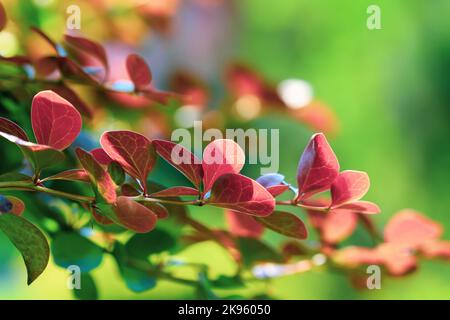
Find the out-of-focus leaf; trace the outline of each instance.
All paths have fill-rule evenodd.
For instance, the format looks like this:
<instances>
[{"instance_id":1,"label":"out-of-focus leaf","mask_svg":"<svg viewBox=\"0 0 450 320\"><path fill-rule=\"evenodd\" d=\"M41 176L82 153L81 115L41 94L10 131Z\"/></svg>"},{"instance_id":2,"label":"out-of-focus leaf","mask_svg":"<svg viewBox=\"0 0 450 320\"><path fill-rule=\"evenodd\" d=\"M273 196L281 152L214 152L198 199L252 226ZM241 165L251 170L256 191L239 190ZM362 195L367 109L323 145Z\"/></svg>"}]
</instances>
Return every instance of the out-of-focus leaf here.
<instances>
[{"instance_id":1,"label":"out-of-focus leaf","mask_svg":"<svg viewBox=\"0 0 450 320\"><path fill-rule=\"evenodd\" d=\"M156 161L156 153L149 139L137 133L130 131L110 131L103 134L100 140L103 149L112 159L116 161L132 176L140 181L146 194L147 192L146 180L149 173L152 169Z\"/></svg>"},{"instance_id":2,"label":"out-of-focus leaf","mask_svg":"<svg viewBox=\"0 0 450 320\"><path fill-rule=\"evenodd\" d=\"M73 289L73 293L75 297L76 298L80 300L97 300L98 298L98 292L97 287L94 280L90 274L88 273L82 273L81 275L80 282L81 286L80 289Z\"/></svg>"},{"instance_id":3,"label":"out-of-focus leaf","mask_svg":"<svg viewBox=\"0 0 450 320\"><path fill-rule=\"evenodd\" d=\"M307 238L308 233L305 225L301 219L295 215L291 213L279 211L274 211L271 215L264 217L257 217L256 220L261 223L265 226L274 231L283 235L303 240Z\"/></svg>"},{"instance_id":4,"label":"out-of-focus leaf","mask_svg":"<svg viewBox=\"0 0 450 320\"><path fill-rule=\"evenodd\" d=\"M89 106L80 98L76 92L66 85L64 84L60 84L60 85L52 87L52 90L59 95L68 101L83 115L88 118L92 118L93 116L93 112Z\"/></svg>"},{"instance_id":5,"label":"out-of-focus leaf","mask_svg":"<svg viewBox=\"0 0 450 320\"><path fill-rule=\"evenodd\" d=\"M329 188L339 174L339 163L334 153L323 134L319 133L314 135L303 153L299 162L297 174L298 192L297 200L300 201L309 197L314 194L325 190Z\"/></svg>"},{"instance_id":6,"label":"out-of-focus leaf","mask_svg":"<svg viewBox=\"0 0 450 320\"><path fill-rule=\"evenodd\" d=\"M29 141L29 139L26 134L25 132L20 126L6 118L0 117L0 131L19 138L24 141Z\"/></svg>"},{"instance_id":7,"label":"out-of-focus leaf","mask_svg":"<svg viewBox=\"0 0 450 320\"><path fill-rule=\"evenodd\" d=\"M376 214L381 212L380 208L374 203L367 201L357 201L350 203L339 206L338 210L346 210L359 213L366 214Z\"/></svg>"},{"instance_id":8,"label":"out-of-focus leaf","mask_svg":"<svg viewBox=\"0 0 450 320\"><path fill-rule=\"evenodd\" d=\"M249 238L239 238L237 241L241 254L242 252L243 263L247 268L259 262L282 262L282 257L275 250L268 246L260 240Z\"/></svg>"},{"instance_id":9,"label":"out-of-focus leaf","mask_svg":"<svg viewBox=\"0 0 450 320\"><path fill-rule=\"evenodd\" d=\"M138 233L146 233L152 230L155 226L158 218L156 214L147 207L128 198L124 196L119 196L116 203L115 210L115 217L109 216L112 220Z\"/></svg>"},{"instance_id":10,"label":"out-of-focus leaf","mask_svg":"<svg viewBox=\"0 0 450 320\"><path fill-rule=\"evenodd\" d=\"M285 178L284 175L276 173L268 173L270 174L265 174L257 178L256 181L266 188L272 187L273 186L277 186L283 183Z\"/></svg>"},{"instance_id":11,"label":"out-of-focus leaf","mask_svg":"<svg viewBox=\"0 0 450 320\"><path fill-rule=\"evenodd\" d=\"M31 111L31 117L33 129L36 139L39 144L47 145L58 150L63 150L71 145L81 131L82 122L80 114L72 104L52 91L46 90L38 93L33 99Z\"/></svg>"},{"instance_id":12,"label":"out-of-focus leaf","mask_svg":"<svg viewBox=\"0 0 450 320\"><path fill-rule=\"evenodd\" d=\"M64 268L67 268L72 265L78 266L82 272L89 272L99 266L103 259L103 249L88 239L75 232L63 232L56 235L53 239L51 246L53 257L56 264Z\"/></svg>"},{"instance_id":13,"label":"out-of-focus leaf","mask_svg":"<svg viewBox=\"0 0 450 320\"><path fill-rule=\"evenodd\" d=\"M176 239L169 233L163 229L157 228L151 232L143 234L136 234L128 240L128 241L125 245L128 254L136 258L142 259L146 259L152 254L160 253L165 251L169 251L176 246Z\"/></svg>"},{"instance_id":14,"label":"out-of-focus leaf","mask_svg":"<svg viewBox=\"0 0 450 320\"><path fill-rule=\"evenodd\" d=\"M27 269L28 277L28 284L31 284L45 269L48 263L49 257L49 247L46 239L42 232L35 226L27 220L14 214L0 214L0 228L7 236L20 252L22 255Z\"/></svg>"},{"instance_id":15,"label":"out-of-focus leaf","mask_svg":"<svg viewBox=\"0 0 450 320\"><path fill-rule=\"evenodd\" d=\"M264 228L262 224L256 221L254 217L247 214L229 210L227 210L225 214L227 222L229 227L230 233L236 236L241 237L260 238L264 232Z\"/></svg>"},{"instance_id":16,"label":"out-of-focus leaf","mask_svg":"<svg viewBox=\"0 0 450 320\"><path fill-rule=\"evenodd\" d=\"M0 182L18 181L27 182L32 182L32 178L30 176L23 174L19 172L10 172L8 173L7 173L0 175Z\"/></svg>"},{"instance_id":17,"label":"out-of-focus leaf","mask_svg":"<svg viewBox=\"0 0 450 320\"><path fill-rule=\"evenodd\" d=\"M126 286L131 290L135 292L143 292L153 288L156 286L156 279L152 272L153 267L148 261L135 259L136 261L133 261L133 258L129 256L127 251L123 245L117 242L116 242L113 253L119 268L120 273L125 282ZM140 263L139 264L139 268L135 266L136 262Z\"/></svg>"},{"instance_id":18,"label":"out-of-focus leaf","mask_svg":"<svg viewBox=\"0 0 450 320\"><path fill-rule=\"evenodd\" d=\"M161 204L156 202L151 202L145 201L140 203L147 207L153 212L157 215L158 219L164 219L168 217L169 215L169 211L165 206Z\"/></svg>"},{"instance_id":19,"label":"out-of-focus leaf","mask_svg":"<svg viewBox=\"0 0 450 320\"><path fill-rule=\"evenodd\" d=\"M75 48L91 55L98 59L102 63L105 70L108 70L108 61L107 57L106 52L102 45L96 42L86 38L74 36L66 34L64 39L71 45Z\"/></svg>"},{"instance_id":20,"label":"out-of-focus leaf","mask_svg":"<svg viewBox=\"0 0 450 320\"><path fill-rule=\"evenodd\" d=\"M203 169L203 192L205 193L210 190L217 179L223 175L231 173L238 174L241 170L245 163L245 154L240 146L232 140L226 139L216 139L207 145L203 153L202 167Z\"/></svg>"},{"instance_id":21,"label":"out-of-focus leaf","mask_svg":"<svg viewBox=\"0 0 450 320\"><path fill-rule=\"evenodd\" d=\"M7 19L6 12L2 4L0 2L0 31L2 31L5 27L7 23Z\"/></svg>"},{"instance_id":22,"label":"out-of-focus leaf","mask_svg":"<svg viewBox=\"0 0 450 320\"><path fill-rule=\"evenodd\" d=\"M147 64L143 58L136 54L130 54L126 60L126 65L128 73L130 78L134 84L137 90L145 89L148 85L149 86L152 79L152 75L150 69Z\"/></svg>"},{"instance_id":23,"label":"out-of-focus leaf","mask_svg":"<svg viewBox=\"0 0 450 320\"><path fill-rule=\"evenodd\" d=\"M199 188L202 181L203 171L201 161L196 156L186 149L180 145L169 141L161 140L153 140L153 144L155 148L157 153L174 167L182 173L198 188Z\"/></svg>"},{"instance_id":24,"label":"out-of-focus leaf","mask_svg":"<svg viewBox=\"0 0 450 320\"><path fill-rule=\"evenodd\" d=\"M0 212L3 213L11 213L18 216L21 216L25 209L25 206L24 202L20 199L16 197L12 196L6 196L7 202L8 200L11 205L10 209L6 211L2 210L5 209L1 204L2 202L1 200L3 196L0 195Z\"/></svg>"},{"instance_id":25,"label":"out-of-focus leaf","mask_svg":"<svg viewBox=\"0 0 450 320\"><path fill-rule=\"evenodd\" d=\"M267 216L271 214L275 207L275 200L269 192L262 186L254 180L244 176L230 173L221 176L216 181L211 190L211 196L208 200L208 203L212 205L257 216Z\"/></svg>"},{"instance_id":26,"label":"out-of-focus leaf","mask_svg":"<svg viewBox=\"0 0 450 320\"><path fill-rule=\"evenodd\" d=\"M81 164L87 173L92 183L98 192L101 197L108 203L115 203L116 199L116 187L114 183L109 175L94 158L91 154L77 147L76 152L77 156Z\"/></svg>"},{"instance_id":27,"label":"out-of-focus leaf","mask_svg":"<svg viewBox=\"0 0 450 320\"><path fill-rule=\"evenodd\" d=\"M349 171L342 171L333 183L331 187L332 203L332 208L338 207L344 204L350 203L359 200L366 194L369 189L370 181L367 173L359 171Z\"/></svg>"}]
</instances>

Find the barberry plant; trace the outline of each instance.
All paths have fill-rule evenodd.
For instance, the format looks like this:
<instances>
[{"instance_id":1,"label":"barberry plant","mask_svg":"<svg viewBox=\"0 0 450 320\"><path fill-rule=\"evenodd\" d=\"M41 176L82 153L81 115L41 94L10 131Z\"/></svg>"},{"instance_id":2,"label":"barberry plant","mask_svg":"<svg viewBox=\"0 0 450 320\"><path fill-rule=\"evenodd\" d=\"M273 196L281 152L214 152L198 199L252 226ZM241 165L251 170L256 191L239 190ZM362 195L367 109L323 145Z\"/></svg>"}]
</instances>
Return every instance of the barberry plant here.
<instances>
[{"instance_id":1,"label":"barberry plant","mask_svg":"<svg viewBox=\"0 0 450 320\"><path fill-rule=\"evenodd\" d=\"M369 176L364 172L349 170L341 171L337 158L324 135L319 133L312 137L299 161L296 186L288 185L280 173L263 175L255 180L240 173L245 161L245 155L240 146L232 140L218 139L207 144L201 160L181 145L165 140L151 140L138 133L130 131L106 131L100 138L101 148L87 151L80 148L74 149L79 165L49 176L44 175L45 170L62 162L68 149L79 134L82 126L82 117L72 104L52 91L41 91L34 97L31 108L31 123L35 138L33 142L19 125L5 118L0 118L0 136L17 145L33 169L32 174L6 173L0 177L0 191L18 190L41 193L79 203L91 216L93 222L105 235L111 232L101 227L113 225L135 233L125 244L112 237L102 246L82 237L78 224L57 220L58 229L45 235L38 227L22 216L26 206L18 197L1 196L0 228L21 252L28 270L28 283L33 282L46 268L50 251L46 236L52 237L52 248L56 263L64 267L79 265L83 273L87 273L99 265L104 254L115 255L122 274L131 289L139 291L151 288L158 277L200 285L204 280L198 282L186 279L178 279L167 270L173 268L171 260L154 265L147 260L149 251L145 253L145 241L158 241L162 251L176 243L172 238L163 236L158 228L158 222L171 216L181 225L189 225L192 229L184 243L212 240L225 248L236 262L252 268L257 264L268 263L281 265L295 257L322 253L334 264L347 272L362 265L382 264L391 275L403 275L417 266L417 254L426 258L450 257L450 242L438 240L442 230L438 224L412 211L405 211L395 215L386 228L383 242L374 248L350 247L337 248L337 244L350 235L360 221L377 240L377 233L369 217L381 211L376 204L361 199L369 189ZM158 157L164 159L190 181L190 185L165 188L148 180L148 175L153 169ZM224 208L229 224L229 230L212 229L189 216L186 206L213 206ZM319 233L320 245L309 247L300 241L308 237L307 226L297 214L280 210L284 206L300 207L307 211L312 227ZM279 252L269 255L261 253L271 250L259 239L266 228L290 239ZM91 195L76 194L48 187L55 179L87 184L92 190ZM241 239L251 239L262 255L248 265L240 246ZM290 200L276 200L277 196L290 192ZM257 272L253 276L265 278L284 274L261 274ZM246 268L241 268L236 276L241 278Z\"/></svg>"}]
</instances>

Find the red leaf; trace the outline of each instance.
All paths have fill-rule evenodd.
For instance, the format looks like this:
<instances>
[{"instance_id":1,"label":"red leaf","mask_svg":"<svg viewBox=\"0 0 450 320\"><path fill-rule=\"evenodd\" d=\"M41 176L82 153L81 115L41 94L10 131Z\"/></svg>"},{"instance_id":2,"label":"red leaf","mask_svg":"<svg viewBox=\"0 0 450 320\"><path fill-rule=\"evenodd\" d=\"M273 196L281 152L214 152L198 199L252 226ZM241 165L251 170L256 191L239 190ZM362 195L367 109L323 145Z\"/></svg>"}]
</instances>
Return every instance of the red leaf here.
<instances>
[{"instance_id":1,"label":"red leaf","mask_svg":"<svg viewBox=\"0 0 450 320\"><path fill-rule=\"evenodd\" d=\"M436 239L440 237L443 231L441 225L424 216L419 213L409 209L406 209L394 215L385 227L384 238L386 242L405 245L411 248L415 248L420 245L428 241Z\"/></svg>"},{"instance_id":2,"label":"red leaf","mask_svg":"<svg viewBox=\"0 0 450 320\"><path fill-rule=\"evenodd\" d=\"M12 209L8 212L13 214L15 215L20 216L21 216L25 209L25 205L23 201L20 199L16 197L12 196L6 196L6 197L12 205Z\"/></svg>"},{"instance_id":3,"label":"red leaf","mask_svg":"<svg viewBox=\"0 0 450 320\"><path fill-rule=\"evenodd\" d=\"M97 148L90 151L90 152L99 163L103 165L108 165L113 161L105 151L101 148Z\"/></svg>"},{"instance_id":4,"label":"red leaf","mask_svg":"<svg viewBox=\"0 0 450 320\"><path fill-rule=\"evenodd\" d=\"M41 180L41 182L43 182L51 180L64 180L73 181L90 182L90 179L88 175L84 169L70 169L72 170L67 170L56 174Z\"/></svg>"},{"instance_id":5,"label":"red leaf","mask_svg":"<svg viewBox=\"0 0 450 320\"><path fill-rule=\"evenodd\" d=\"M339 163L333 151L322 133L319 133L314 135L303 153L299 162L297 174L297 179L299 191L297 201L300 201L309 197L314 194L328 189L339 174Z\"/></svg>"},{"instance_id":6,"label":"red leaf","mask_svg":"<svg viewBox=\"0 0 450 320\"><path fill-rule=\"evenodd\" d=\"M205 193L210 190L217 179L224 174L232 173L236 174L240 172L245 163L245 154L239 145L232 140L226 139L217 139L207 145L203 153L203 159L202 163L203 173L203 192Z\"/></svg>"},{"instance_id":7,"label":"red leaf","mask_svg":"<svg viewBox=\"0 0 450 320\"><path fill-rule=\"evenodd\" d=\"M0 117L0 131L19 138L20 139L24 141L29 141L29 140L25 132L20 126L6 118Z\"/></svg>"},{"instance_id":8,"label":"red leaf","mask_svg":"<svg viewBox=\"0 0 450 320\"><path fill-rule=\"evenodd\" d=\"M358 217L355 213L342 210L337 210L333 212L326 213L308 210L308 214L312 224L314 228L318 230L321 240L329 244L333 244L338 243L347 238L353 233L357 225Z\"/></svg>"},{"instance_id":9,"label":"red leaf","mask_svg":"<svg viewBox=\"0 0 450 320\"><path fill-rule=\"evenodd\" d=\"M76 153L81 164L86 171L92 183L97 189L99 193L104 199L109 204L115 203L116 199L116 186L107 171L101 167L101 166L94 158L91 154L77 147Z\"/></svg>"},{"instance_id":10,"label":"red leaf","mask_svg":"<svg viewBox=\"0 0 450 320\"><path fill-rule=\"evenodd\" d=\"M167 208L161 204L156 202L151 202L145 201L143 202L138 202L140 203L148 208L154 213L157 215L158 219L164 219L168 217L169 216L169 212Z\"/></svg>"},{"instance_id":11,"label":"red leaf","mask_svg":"<svg viewBox=\"0 0 450 320\"><path fill-rule=\"evenodd\" d=\"M276 197L282 194L289 189L289 185L280 184L280 185L271 186L266 188L269 193L274 197Z\"/></svg>"},{"instance_id":12,"label":"red leaf","mask_svg":"<svg viewBox=\"0 0 450 320\"><path fill-rule=\"evenodd\" d=\"M134 84L137 90L145 89L150 83L152 79L152 75L150 70L147 64L143 58L138 55L134 54L130 54L127 58L126 63L127 70L130 78Z\"/></svg>"},{"instance_id":13,"label":"red leaf","mask_svg":"<svg viewBox=\"0 0 450 320\"><path fill-rule=\"evenodd\" d=\"M74 36L66 34L65 36L65 40L76 49L83 51L93 56L99 60L103 65L106 71L108 68L108 61L107 57L106 52L102 45L96 42L86 38Z\"/></svg>"},{"instance_id":14,"label":"red leaf","mask_svg":"<svg viewBox=\"0 0 450 320\"><path fill-rule=\"evenodd\" d=\"M180 145L169 141L161 140L153 140L153 144L155 148L157 153L174 167L182 173L198 188L199 188L202 181L203 171L200 158L199 159L193 154L189 151Z\"/></svg>"},{"instance_id":15,"label":"red leaf","mask_svg":"<svg viewBox=\"0 0 450 320\"><path fill-rule=\"evenodd\" d=\"M211 190L211 196L207 201L212 205L229 209L252 215L261 216L268 216L273 212L275 205L275 200L269 192L257 182L247 177L237 174L226 174L217 179Z\"/></svg>"},{"instance_id":16,"label":"red leaf","mask_svg":"<svg viewBox=\"0 0 450 320\"><path fill-rule=\"evenodd\" d=\"M417 266L417 259L412 253L410 249L400 245L388 243L380 244L376 249L375 255L381 262L386 268L391 275L396 276L401 276L415 270Z\"/></svg>"},{"instance_id":17,"label":"red leaf","mask_svg":"<svg viewBox=\"0 0 450 320\"><path fill-rule=\"evenodd\" d=\"M173 187L159 191L159 192L152 193L150 196L153 197L168 197L187 196L198 196L200 192L196 189L189 187L185 187L181 186L179 187Z\"/></svg>"},{"instance_id":18,"label":"red leaf","mask_svg":"<svg viewBox=\"0 0 450 320\"><path fill-rule=\"evenodd\" d=\"M421 251L425 257L430 258L439 258L450 259L450 242L446 241L430 241L423 244L421 246Z\"/></svg>"},{"instance_id":19,"label":"red leaf","mask_svg":"<svg viewBox=\"0 0 450 320\"><path fill-rule=\"evenodd\" d=\"M80 132L82 124L80 113L67 101L52 91L40 91L33 99L31 111L32 126L36 139L39 144L47 145L59 150L63 150L72 144Z\"/></svg>"},{"instance_id":20,"label":"red leaf","mask_svg":"<svg viewBox=\"0 0 450 320\"><path fill-rule=\"evenodd\" d=\"M264 226L256 221L253 217L246 214L230 210L226 210L225 214L226 218L231 234L240 237L246 237L259 239L262 235L264 231Z\"/></svg>"},{"instance_id":21,"label":"red leaf","mask_svg":"<svg viewBox=\"0 0 450 320\"><path fill-rule=\"evenodd\" d=\"M117 199L115 211L118 220L121 224L130 229L136 232L141 233L145 233L151 231L155 226L158 218L156 214L152 212L149 208L132 200L127 197L119 196Z\"/></svg>"},{"instance_id":22,"label":"red leaf","mask_svg":"<svg viewBox=\"0 0 450 320\"><path fill-rule=\"evenodd\" d=\"M346 210L359 213L366 214L376 214L381 212L380 208L375 204L371 202L365 201L358 201L350 203L341 206L340 205L338 210Z\"/></svg>"},{"instance_id":23,"label":"red leaf","mask_svg":"<svg viewBox=\"0 0 450 320\"><path fill-rule=\"evenodd\" d=\"M2 31L5 27L7 23L7 19L6 12L2 4L0 2L0 31Z\"/></svg>"},{"instance_id":24,"label":"red leaf","mask_svg":"<svg viewBox=\"0 0 450 320\"><path fill-rule=\"evenodd\" d=\"M308 233L305 225L302 220L295 215L287 212L275 211L270 215L266 217L259 217L255 219L260 222L270 229L276 232L286 236L295 238L303 240L307 238Z\"/></svg>"},{"instance_id":25,"label":"red leaf","mask_svg":"<svg viewBox=\"0 0 450 320\"><path fill-rule=\"evenodd\" d=\"M150 140L143 136L137 133L129 131L110 131L103 134L100 140L103 149L112 159L116 161L132 176L140 181L144 190L144 193L147 193L146 179L149 173L152 169L156 161L156 154Z\"/></svg>"},{"instance_id":26,"label":"red leaf","mask_svg":"<svg viewBox=\"0 0 450 320\"><path fill-rule=\"evenodd\" d=\"M342 171L333 183L331 187L332 203L331 207L334 208L338 207L342 205L356 201L363 197L369 189L370 185L370 181L367 173L358 171L349 171Z\"/></svg>"}]
</instances>

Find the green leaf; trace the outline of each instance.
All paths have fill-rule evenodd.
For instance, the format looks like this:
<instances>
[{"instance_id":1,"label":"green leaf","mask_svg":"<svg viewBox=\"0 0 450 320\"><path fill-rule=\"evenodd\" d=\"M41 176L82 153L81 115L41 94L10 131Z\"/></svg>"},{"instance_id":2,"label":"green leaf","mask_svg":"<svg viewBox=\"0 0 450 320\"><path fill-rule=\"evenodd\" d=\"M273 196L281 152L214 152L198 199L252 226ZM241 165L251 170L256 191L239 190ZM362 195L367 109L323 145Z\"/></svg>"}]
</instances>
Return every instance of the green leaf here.
<instances>
[{"instance_id":1,"label":"green leaf","mask_svg":"<svg viewBox=\"0 0 450 320\"><path fill-rule=\"evenodd\" d=\"M32 283L45 269L48 263L49 257L49 247L46 239L43 233L29 221L19 216L12 214L0 214L0 229L7 235L10 240L22 254L27 269L28 277L28 285Z\"/></svg>"},{"instance_id":2,"label":"green leaf","mask_svg":"<svg viewBox=\"0 0 450 320\"><path fill-rule=\"evenodd\" d=\"M125 179L125 173L123 169L119 163L115 161L112 161L108 166L108 172L113 180L117 185L120 185L124 183Z\"/></svg>"},{"instance_id":3,"label":"green leaf","mask_svg":"<svg viewBox=\"0 0 450 320\"><path fill-rule=\"evenodd\" d=\"M80 289L73 289L73 293L75 297L76 298L80 300L97 300L98 298L98 291L94 280L90 274L88 273L83 273L82 272L80 281L81 287Z\"/></svg>"},{"instance_id":4,"label":"green leaf","mask_svg":"<svg viewBox=\"0 0 450 320\"><path fill-rule=\"evenodd\" d=\"M242 254L243 260L243 264L248 267L253 265L258 262L282 262L282 256L278 253L272 248L268 246L264 243L256 239L248 238L238 238L238 246Z\"/></svg>"},{"instance_id":5,"label":"green leaf","mask_svg":"<svg viewBox=\"0 0 450 320\"><path fill-rule=\"evenodd\" d=\"M125 247L128 254L134 257L142 259L147 259L149 255L166 251L168 251L176 246L176 240L170 233L160 228L158 228L148 233L142 234L136 234L132 237L129 240L126 244Z\"/></svg>"},{"instance_id":6,"label":"green leaf","mask_svg":"<svg viewBox=\"0 0 450 320\"><path fill-rule=\"evenodd\" d=\"M72 265L78 266L82 272L88 272L98 267L101 263L103 259L103 249L88 239L75 232L63 232L56 235L53 240L51 248L55 263L56 264L62 267L67 268Z\"/></svg>"},{"instance_id":7,"label":"green leaf","mask_svg":"<svg viewBox=\"0 0 450 320\"><path fill-rule=\"evenodd\" d=\"M113 254L115 258L119 268L120 273L127 287L131 290L135 292L143 292L153 288L156 286L156 278L152 275L152 271L154 268L148 261L136 259L129 254L126 249L125 246L120 243L116 242L114 247Z\"/></svg>"}]
</instances>

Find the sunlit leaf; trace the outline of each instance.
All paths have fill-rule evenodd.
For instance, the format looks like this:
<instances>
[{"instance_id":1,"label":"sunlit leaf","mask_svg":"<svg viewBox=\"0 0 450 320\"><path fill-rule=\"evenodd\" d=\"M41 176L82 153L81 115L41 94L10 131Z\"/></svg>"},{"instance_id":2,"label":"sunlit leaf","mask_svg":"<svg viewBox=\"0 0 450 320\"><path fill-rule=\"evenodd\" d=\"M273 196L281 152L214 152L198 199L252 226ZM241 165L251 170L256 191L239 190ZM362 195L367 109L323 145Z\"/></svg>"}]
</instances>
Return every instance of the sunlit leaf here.
<instances>
[{"instance_id":1,"label":"sunlit leaf","mask_svg":"<svg viewBox=\"0 0 450 320\"><path fill-rule=\"evenodd\" d=\"M129 131L110 131L103 134L100 141L103 149L112 159L116 161L132 176L140 181L145 193L147 193L146 179L149 173L152 169L156 161L156 153L149 139L137 133Z\"/></svg>"},{"instance_id":2,"label":"sunlit leaf","mask_svg":"<svg viewBox=\"0 0 450 320\"><path fill-rule=\"evenodd\" d=\"M298 192L298 196L297 200L302 200L307 198L314 194L328 189L339 174L339 163L334 153L323 134L319 133L314 135L303 153L299 162L297 174Z\"/></svg>"},{"instance_id":3,"label":"sunlit leaf","mask_svg":"<svg viewBox=\"0 0 450 320\"><path fill-rule=\"evenodd\" d=\"M217 179L221 176L228 173L232 173L236 174L240 172L245 163L245 154L240 146L232 140L226 139L216 139L207 145L203 152L202 169L203 167L203 191L205 192L209 191Z\"/></svg>"},{"instance_id":4,"label":"sunlit leaf","mask_svg":"<svg viewBox=\"0 0 450 320\"><path fill-rule=\"evenodd\" d=\"M70 169L53 175L41 180L41 182L43 182L53 180L62 180L73 181L90 182L90 180L89 176L84 169Z\"/></svg>"},{"instance_id":5,"label":"sunlit leaf","mask_svg":"<svg viewBox=\"0 0 450 320\"><path fill-rule=\"evenodd\" d=\"M73 106L72 104L52 91L40 91L33 99L31 111L31 117L33 129L36 139L39 144L47 145L59 150L63 150L71 145L81 131L82 122L80 114Z\"/></svg>"},{"instance_id":6,"label":"sunlit leaf","mask_svg":"<svg viewBox=\"0 0 450 320\"><path fill-rule=\"evenodd\" d=\"M255 218L249 215L235 211L227 210L225 213L227 223L231 234L240 237L260 238L264 232L264 228L262 224L256 221Z\"/></svg>"},{"instance_id":7,"label":"sunlit leaf","mask_svg":"<svg viewBox=\"0 0 450 320\"><path fill-rule=\"evenodd\" d=\"M0 230L3 231L10 240L22 254L28 273L28 284L31 284L45 269L48 263L49 257L49 247L46 239L42 232L35 226L27 220L14 214L0 214Z\"/></svg>"},{"instance_id":8,"label":"sunlit leaf","mask_svg":"<svg viewBox=\"0 0 450 320\"><path fill-rule=\"evenodd\" d=\"M212 205L237 211L257 216L268 216L273 212L275 205L275 200L269 192L262 186L254 180L244 176L230 173L230 174L221 175L216 181L211 190L211 196L207 201Z\"/></svg>"},{"instance_id":9,"label":"sunlit leaf","mask_svg":"<svg viewBox=\"0 0 450 320\"><path fill-rule=\"evenodd\" d=\"M370 185L370 181L367 173L359 171L349 171L342 171L333 183L331 187L332 204L332 208L338 207L344 204L350 203L359 200L366 194L369 189Z\"/></svg>"}]
</instances>

